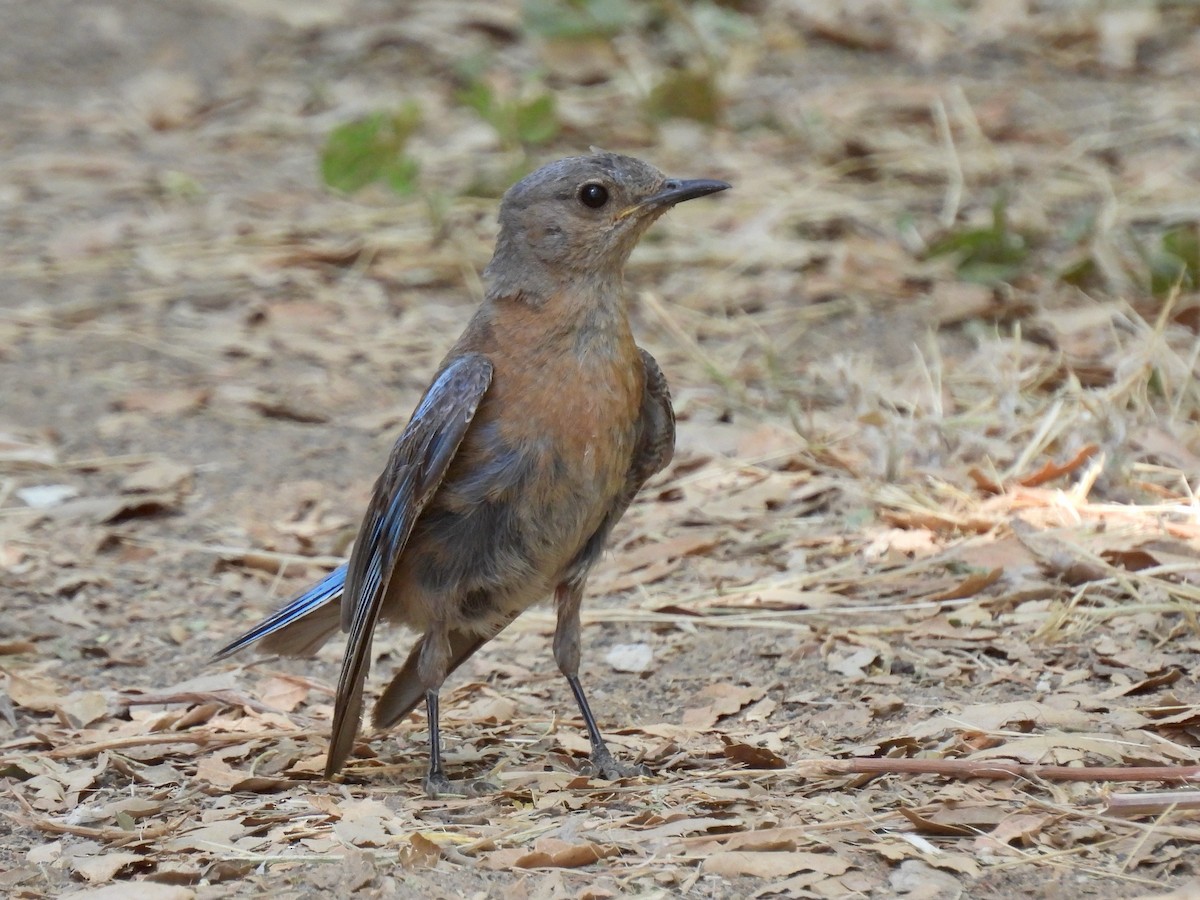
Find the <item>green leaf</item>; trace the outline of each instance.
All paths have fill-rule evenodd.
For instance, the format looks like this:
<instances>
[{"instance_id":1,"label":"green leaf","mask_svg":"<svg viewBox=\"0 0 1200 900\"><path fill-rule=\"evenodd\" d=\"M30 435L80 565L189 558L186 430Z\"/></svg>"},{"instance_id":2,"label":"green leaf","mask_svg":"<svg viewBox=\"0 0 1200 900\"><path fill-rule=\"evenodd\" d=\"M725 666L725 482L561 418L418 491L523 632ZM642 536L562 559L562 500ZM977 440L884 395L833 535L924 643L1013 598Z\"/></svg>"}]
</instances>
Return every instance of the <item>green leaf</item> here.
<instances>
[{"instance_id":1,"label":"green leaf","mask_svg":"<svg viewBox=\"0 0 1200 900\"><path fill-rule=\"evenodd\" d=\"M612 37L634 23L634 6L627 0L525 0L522 9L524 22L529 31L547 39L585 39L599 37Z\"/></svg>"},{"instance_id":2,"label":"green leaf","mask_svg":"<svg viewBox=\"0 0 1200 900\"><path fill-rule=\"evenodd\" d=\"M1175 228L1165 233L1160 242L1160 250L1150 261L1150 284L1153 294L1161 296L1169 294L1178 285L1191 290L1200 284L1200 224L1190 223Z\"/></svg>"},{"instance_id":3,"label":"green leaf","mask_svg":"<svg viewBox=\"0 0 1200 900\"><path fill-rule=\"evenodd\" d=\"M493 124L493 117L495 105L495 98L489 86L481 79L474 79L468 83L466 87L458 92L457 98L460 103L474 110L489 124Z\"/></svg>"},{"instance_id":4,"label":"green leaf","mask_svg":"<svg viewBox=\"0 0 1200 900\"><path fill-rule=\"evenodd\" d=\"M516 111L516 136L523 145L532 146L543 144L553 139L559 132L560 128L554 98L550 93L545 93L519 106Z\"/></svg>"},{"instance_id":5,"label":"green leaf","mask_svg":"<svg viewBox=\"0 0 1200 900\"><path fill-rule=\"evenodd\" d=\"M498 96L483 78L470 81L457 95L458 101L474 111L495 130L503 146L516 149L544 144L557 136L561 127L553 94L544 91L526 100L515 97Z\"/></svg>"},{"instance_id":6,"label":"green leaf","mask_svg":"<svg viewBox=\"0 0 1200 900\"><path fill-rule=\"evenodd\" d=\"M1029 244L1025 236L1011 229L1007 220L1005 199L1001 195L993 205L993 221L989 227L967 229L947 234L930 246L927 252L928 257L957 256L956 266L959 276L965 280L986 284L994 284L1011 280L1021 272L1029 256Z\"/></svg>"},{"instance_id":7,"label":"green leaf","mask_svg":"<svg viewBox=\"0 0 1200 900\"><path fill-rule=\"evenodd\" d=\"M407 141L420 123L420 112L414 103L394 113L376 113L335 128L328 137L321 159L321 175L326 184L336 190L352 193L374 182L382 182L398 194L407 194L415 190L418 171L418 163L406 153Z\"/></svg>"},{"instance_id":8,"label":"green leaf","mask_svg":"<svg viewBox=\"0 0 1200 900\"><path fill-rule=\"evenodd\" d=\"M711 72L699 70L673 70L667 72L653 88L647 101L647 111L657 119L684 118L715 125L721 115L721 95L714 76Z\"/></svg>"}]
</instances>

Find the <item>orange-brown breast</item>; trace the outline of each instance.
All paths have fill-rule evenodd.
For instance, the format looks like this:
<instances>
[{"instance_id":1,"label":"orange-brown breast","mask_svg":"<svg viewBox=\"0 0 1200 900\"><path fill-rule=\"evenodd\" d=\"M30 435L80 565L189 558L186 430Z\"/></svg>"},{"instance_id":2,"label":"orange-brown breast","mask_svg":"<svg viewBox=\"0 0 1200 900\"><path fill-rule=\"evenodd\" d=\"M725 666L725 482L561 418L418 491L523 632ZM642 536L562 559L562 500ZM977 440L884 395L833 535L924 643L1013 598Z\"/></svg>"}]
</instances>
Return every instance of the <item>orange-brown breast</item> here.
<instances>
[{"instance_id":1,"label":"orange-brown breast","mask_svg":"<svg viewBox=\"0 0 1200 900\"><path fill-rule=\"evenodd\" d=\"M401 560L388 616L421 627L446 612L446 603L478 619L481 631L547 596L589 537L598 529L624 484L630 466L645 375L624 311L619 307L589 306L567 300L534 308L514 300L484 304L452 352L483 352L494 365L493 379L445 479L420 521Z\"/></svg>"}]
</instances>

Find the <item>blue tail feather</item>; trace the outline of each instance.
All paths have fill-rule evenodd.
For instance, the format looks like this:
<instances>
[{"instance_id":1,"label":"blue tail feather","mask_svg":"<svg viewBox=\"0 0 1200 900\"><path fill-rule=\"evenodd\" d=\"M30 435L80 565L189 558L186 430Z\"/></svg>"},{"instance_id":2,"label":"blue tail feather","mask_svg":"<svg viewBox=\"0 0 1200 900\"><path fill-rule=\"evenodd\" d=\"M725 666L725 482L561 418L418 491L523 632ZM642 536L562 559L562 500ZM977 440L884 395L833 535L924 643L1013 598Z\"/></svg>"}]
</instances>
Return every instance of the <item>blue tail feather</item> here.
<instances>
[{"instance_id":1,"label":"blue tail feather","mask_svg":"<svg viewBox=\"0 0 1200 900\"><path fill-rule=\"evenodd\" d=\"M293 599L285 606L221 649L214 655L214 659L223 659L280 630L330 603L339 601L343 591L347 570L347 564L342 564L317 583Z\"/></svg>"}]
</instances>

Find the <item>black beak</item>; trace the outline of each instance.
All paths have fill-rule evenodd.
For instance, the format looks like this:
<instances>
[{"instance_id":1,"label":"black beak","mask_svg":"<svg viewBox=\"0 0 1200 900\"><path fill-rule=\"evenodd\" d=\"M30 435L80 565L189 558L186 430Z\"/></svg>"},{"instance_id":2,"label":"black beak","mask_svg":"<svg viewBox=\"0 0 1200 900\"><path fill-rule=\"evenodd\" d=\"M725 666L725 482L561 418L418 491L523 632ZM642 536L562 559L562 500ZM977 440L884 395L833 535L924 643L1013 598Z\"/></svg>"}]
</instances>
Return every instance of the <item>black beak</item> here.
<instances>
[{"instance_id":1,"label":"black beak","mask_svg":"<svg viewBox=\"0 0 1200 900\"><path fill-rule=\"evenodd\" d=\"M693 179L689 180L667 179L659 191L623 211L619 218L647 210L672 206L679 203L725 190L731 188L730 184L723 181L708 179Z\"/></svg>"},{"instance_id":2,"label":"black beak","mask_svg":"<svg viewBox=\"0 0 1200 900\"><path fill-rule=\"evenodd\" d=\"M689 180L669 179L664 182L660 191L643 201L643 205L650 206L670 206L682 202L722 191L730 188L729 184L723 181L707 179L695 179Z\"/></svg>"}]
</instances>

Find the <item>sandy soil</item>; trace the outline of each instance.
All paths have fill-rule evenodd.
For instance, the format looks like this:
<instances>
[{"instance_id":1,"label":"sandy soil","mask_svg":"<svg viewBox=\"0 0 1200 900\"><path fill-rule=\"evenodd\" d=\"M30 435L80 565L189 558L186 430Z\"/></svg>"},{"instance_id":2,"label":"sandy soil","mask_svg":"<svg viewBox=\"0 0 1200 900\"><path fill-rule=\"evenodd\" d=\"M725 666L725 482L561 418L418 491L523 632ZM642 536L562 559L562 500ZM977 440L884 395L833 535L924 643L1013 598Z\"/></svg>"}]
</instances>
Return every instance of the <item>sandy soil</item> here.
<instances>
[{"instance_id":1,"label":"sandy soil","mask_svg":"<svg viewBox=\"0 0 1200 900\"><path fill-rule=\"evenodd\" d=\"M1088 4L1016 12L998 4L918 14L886 1L830 13L818 3L653 4L624 14L613 38L564 42L515 5L251 2L54 2L9 6L0 35L0 603L0 894L134 897L333 896L1196 896L1196 795L1178 794L1127 817L1113 798L1187 783L1060 782L1027 770L1018 780L831 772L831 758L956 760L974 777L992 760L1066 766L1192 766L1200 764L1199 522L1192 493L1200 457L1195 280L1155 292L1149 272L1200 223L1196 12L1167 4L1117 12ZM614 786L578 775L587 742L550 654L551 613L531 611L453 679L443 699L448 762L455 771L488 774L505 788L493 798L429 801L421 793L426 727L418 715L387 736L366 733L343 784L320 780L340 644L309 660L208 662L212 651L345 555L373 480L432 370L474 307L493 235L497 192L518 170L595 144L640 155L676 175L727 178L736 190L663 220L629 265L628 284L636 330L672 380L680 421L678 457L629 513L589 591L584 680L613 745L657 774ZM346 120L413 101L423 113L408 149L422 166L415 198L376 187L345 198L322 186L318 161L329 132ZM554 93L558 135L522 149L460 99L472 65L501 98ZM661 79L689 64L715 77L722 107L716 125L640 112ZM375 642L376 675L402 660L412 636L391 632ZM980 265L1008 267L981 285Z\"/></svg>"}]
</instances>

